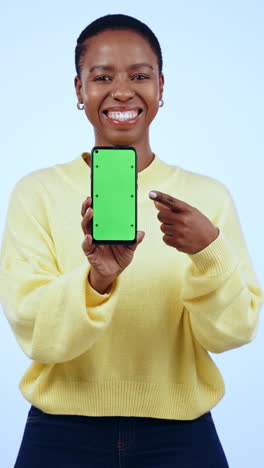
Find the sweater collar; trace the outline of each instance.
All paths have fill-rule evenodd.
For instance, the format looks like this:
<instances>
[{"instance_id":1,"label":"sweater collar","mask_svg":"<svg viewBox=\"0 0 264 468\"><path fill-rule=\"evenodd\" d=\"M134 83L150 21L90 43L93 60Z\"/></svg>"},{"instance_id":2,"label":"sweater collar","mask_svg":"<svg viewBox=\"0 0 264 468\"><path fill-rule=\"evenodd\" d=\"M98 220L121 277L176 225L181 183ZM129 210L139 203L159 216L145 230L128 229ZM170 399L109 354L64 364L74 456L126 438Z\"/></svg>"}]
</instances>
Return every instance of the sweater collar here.
<instances>
[{"instance_id":1,"label":"sweater collar","mask_svg":"<svg viewBox=\"0 0 264 468\"><path fill-rule=\"evenodd\" d=\"M162 172L167 169L169 165L159 159L155 153L153 152L154 158L148 166L143 170L138 173L138 189L146 189L146 187L152 186L155 181L159 181L162 176ZM84 152L76 158L80 164L80 168L86 175L88 170L89 174L91 170L89 166L84 160L91 154L90 153Z\"/></svg>"},{"instance_id":2,"label":"sweater collar","mask_svg":"<svg viewBox=\"0 0 264 468\"><path fill-rule=\"evenodd\" d=\"M74 159L67 163L55 165L55 168L65 180L70 185L76 190L81 193L86 193L90 185L90 181L91 169L84 159L91 153L83 152ZM138 172L138 196L141 197L145 195L149 191L157 189L163 181L167 181L171 174L177 168L171 165L170 165L159 159L157 155L154 153L154 158L148 166L142 171Z\"/></svg>"}]
</instances>

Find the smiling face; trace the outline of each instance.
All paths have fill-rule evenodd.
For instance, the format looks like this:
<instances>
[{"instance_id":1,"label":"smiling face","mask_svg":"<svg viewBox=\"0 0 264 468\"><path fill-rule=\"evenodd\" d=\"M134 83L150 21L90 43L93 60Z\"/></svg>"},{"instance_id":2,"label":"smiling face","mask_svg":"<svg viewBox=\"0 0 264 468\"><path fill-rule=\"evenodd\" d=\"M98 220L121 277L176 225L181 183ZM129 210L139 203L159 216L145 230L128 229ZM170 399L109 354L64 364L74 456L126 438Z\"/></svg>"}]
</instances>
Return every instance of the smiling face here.
<instances>
[{"instance_id":1,"label":"smiling face","mask_svg":"<svg viewBox=\"0 0 264 468\"><path fill-rule=\"evenodd\" d=\"M87 48L81 63L81 78L75 77L75 84L76 92L79 102L84 103L86 116L93 126L96 140L95 144L100 146L119 145L147 145L149 136L149 126L157 113L160 100L162 96L164 80L163 74L159 75L158 59L147 40L136 32L128 30L107 30L87 39Z\"/></svg>"}]
</instances>

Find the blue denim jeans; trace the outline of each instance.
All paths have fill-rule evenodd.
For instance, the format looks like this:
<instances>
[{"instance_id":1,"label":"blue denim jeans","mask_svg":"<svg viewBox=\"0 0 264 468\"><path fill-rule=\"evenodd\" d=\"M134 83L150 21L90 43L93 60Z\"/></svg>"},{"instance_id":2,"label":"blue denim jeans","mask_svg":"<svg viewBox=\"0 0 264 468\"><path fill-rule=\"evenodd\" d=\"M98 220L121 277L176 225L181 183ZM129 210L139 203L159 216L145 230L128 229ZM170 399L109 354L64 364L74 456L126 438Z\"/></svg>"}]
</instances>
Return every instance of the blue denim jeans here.
<instances>
[{"instance_id":1,"label":"blue denim jeans","mask_svg":"<svg viewBox=\"0 0 264 468\"><path fill-rule=\"evenodd\" d=\"M222 447L210 412L194 420L186 421L163 419L144 417L55 415L48 414L31 405L28 415L20 448L14 468L139 468L228 468L228 464Z\"/></svg>"}]
</instances>

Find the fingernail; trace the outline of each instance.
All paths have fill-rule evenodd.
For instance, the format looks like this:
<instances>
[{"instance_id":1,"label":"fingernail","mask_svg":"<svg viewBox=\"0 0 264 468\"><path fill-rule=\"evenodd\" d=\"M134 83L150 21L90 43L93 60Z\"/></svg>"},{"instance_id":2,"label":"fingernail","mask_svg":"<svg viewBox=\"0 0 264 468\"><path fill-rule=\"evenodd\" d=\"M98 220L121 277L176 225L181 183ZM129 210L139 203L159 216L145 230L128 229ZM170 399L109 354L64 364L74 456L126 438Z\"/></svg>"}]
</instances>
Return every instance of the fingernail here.
<instances>
[{"instance_id":1,"label":"fingernail","mask_svg":"<svg viewBox=\"0 0 264 468\"><path fill-rule=\"evenodd\" d=\"M157 198L157 194L154 192L149 192L150 199L151 198Z\"/></svg>"}]
</instances>

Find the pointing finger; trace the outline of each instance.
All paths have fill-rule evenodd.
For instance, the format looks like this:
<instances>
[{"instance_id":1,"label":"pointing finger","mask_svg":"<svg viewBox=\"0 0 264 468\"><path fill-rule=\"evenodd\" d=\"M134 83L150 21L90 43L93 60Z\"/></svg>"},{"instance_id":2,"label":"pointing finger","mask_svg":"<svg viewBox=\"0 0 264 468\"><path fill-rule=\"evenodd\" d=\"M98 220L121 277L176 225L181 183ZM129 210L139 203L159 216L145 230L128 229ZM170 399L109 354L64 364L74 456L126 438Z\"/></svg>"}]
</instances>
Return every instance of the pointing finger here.
<instances>
[{"instance_id":1,"label":"pointing finger","mask_svg":"<svg viewBox=\"0 0 264 468\"><path fill-rule=\"evenodd\" d=\"M172 209L167 206L161 203L154 201L154 203L155 207L159 210L170 210Z\"/></svg>"},{"instance_id":2,"label":"pointing finger","mask_svg":"<svg viewBox=\"0 0 264 468\"><path fill-rule=\"evenodd\" d=\"M155 204L155 206L159 209L163 209L166 207L172 210L173 211L183 211L187 209L187 208L191 206L189 205L183 201L175 198L167 194L158 191L154 191L149 193L149 197L154 200ZM153 192L157 195L156 197L152 197Z\"/></svg>"}]
</instances>

